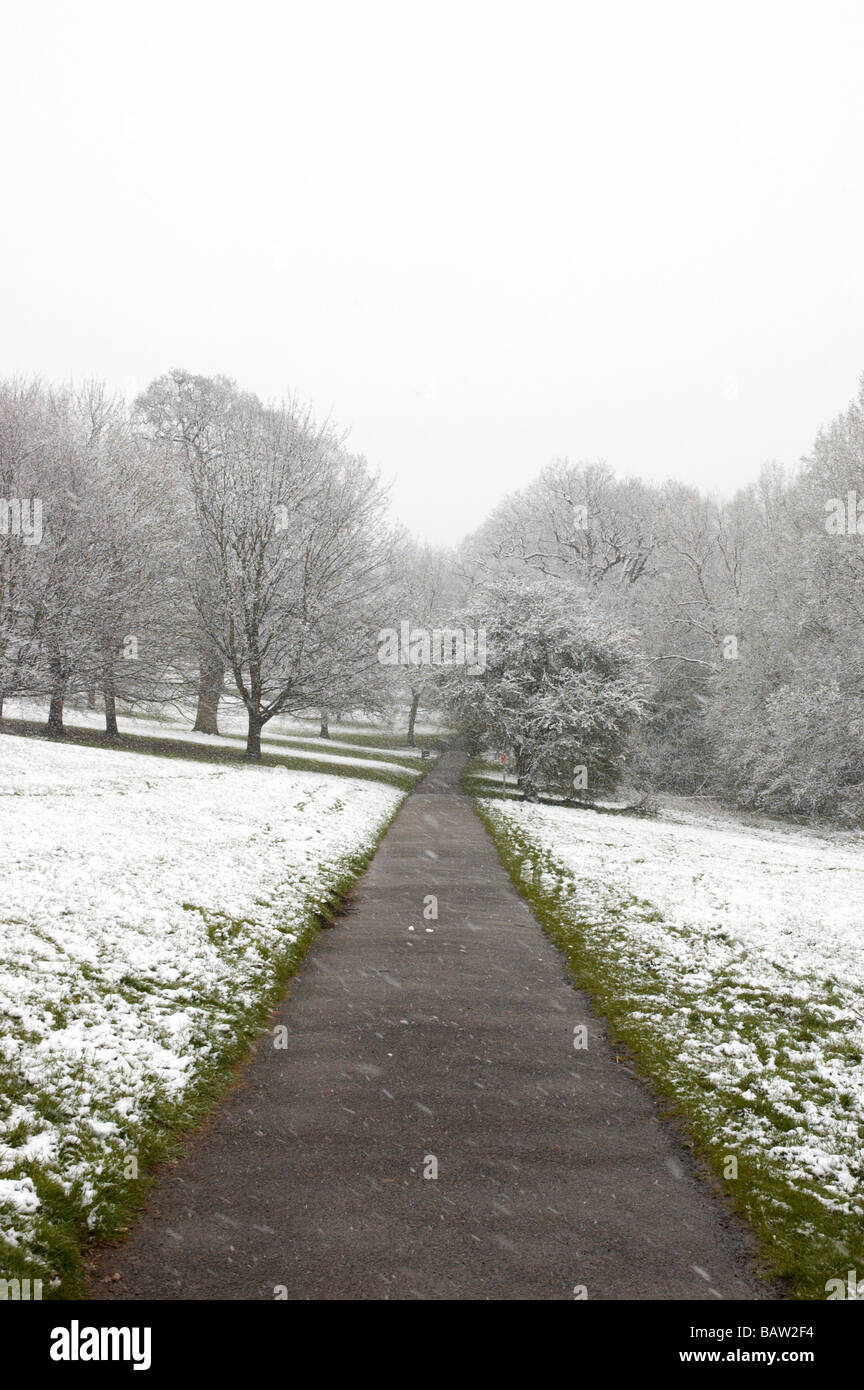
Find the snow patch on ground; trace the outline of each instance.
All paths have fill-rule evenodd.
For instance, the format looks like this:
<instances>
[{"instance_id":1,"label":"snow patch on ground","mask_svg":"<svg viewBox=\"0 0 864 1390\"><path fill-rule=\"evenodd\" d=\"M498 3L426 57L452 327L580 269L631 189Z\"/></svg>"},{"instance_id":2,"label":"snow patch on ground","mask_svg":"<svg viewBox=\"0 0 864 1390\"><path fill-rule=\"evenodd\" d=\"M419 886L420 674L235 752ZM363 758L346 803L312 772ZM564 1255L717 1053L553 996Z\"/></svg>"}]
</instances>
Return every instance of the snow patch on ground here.
<instances>
[{"instance_id":1,"label":"snow patch on ground","mask_svg":"<svg viewBox=\"0 0 864 1390\"><path fill-rule=\"evenodd\" d=\"M418 777L426 771L420 749L402 748L391 750L337 740L309 736L288 721L274 719L262 730L262 751L291 757L308 762L319 762L350 768L396 772ZM172 713L161 719L147 717L142 714L117 716L120 733L193 744L207 748L244 749L246 740L244 718L236 711L220 712L220 735L209 735L193 730L187 721ZM37 701L15 698L5 701L4 712L6 719L21 719L44 725L47 718L45 706ZM90 729L100 732L104 730L104 714L68 706L63 715L66 727ZM295 745L315 743L315 749ZM416 768L406 764L406 759L417 762Z\"/></svg>"}]
</instances>

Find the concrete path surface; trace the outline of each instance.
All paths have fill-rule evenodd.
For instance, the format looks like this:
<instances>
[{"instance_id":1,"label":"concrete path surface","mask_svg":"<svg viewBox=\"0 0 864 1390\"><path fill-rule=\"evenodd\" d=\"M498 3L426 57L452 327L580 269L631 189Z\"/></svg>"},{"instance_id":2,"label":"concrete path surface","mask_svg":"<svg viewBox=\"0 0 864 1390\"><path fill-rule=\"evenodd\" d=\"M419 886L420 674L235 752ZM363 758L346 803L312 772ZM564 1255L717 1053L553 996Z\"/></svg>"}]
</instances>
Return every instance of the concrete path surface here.
<instances>
[{"instance_id":1,"label":"concrete path surface","mask_svg":"<svg viewBox=\"0 0 864 1390\"><path fill-rule=\"evenodd\" d=\"M212 1121L193 1138L186 1157L165 1167L128 1244L99 1253L90 1297L129 1299L573 1299L582 1288L590 1299L722 1299L772 1297L752 1276L748 1239L694 1173L643 1085L618 1060L586 998L568 983L563 962L510 882L491 841L458 786L463 757L452 750L405 803L338 927L321 933L271 1023L287 1026L288 1048L278 1050L266 1034ZM573 1050L574 1026L588 1024L588 1050ZM438 897L438 920L423 919L426 895Z\"/></svg>"}]
</instances>

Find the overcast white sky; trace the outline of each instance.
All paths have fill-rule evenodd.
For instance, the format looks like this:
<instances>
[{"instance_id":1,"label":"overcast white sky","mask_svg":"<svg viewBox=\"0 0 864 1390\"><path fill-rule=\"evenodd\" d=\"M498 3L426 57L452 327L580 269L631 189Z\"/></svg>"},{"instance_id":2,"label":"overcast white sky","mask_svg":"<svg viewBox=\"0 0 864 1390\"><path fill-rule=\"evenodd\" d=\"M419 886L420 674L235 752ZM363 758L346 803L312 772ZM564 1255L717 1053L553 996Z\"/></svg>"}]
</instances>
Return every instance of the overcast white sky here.
<instances>
[{"instance_id":1,"label":"overcast white sky","mask_svg":"<svg viewBox=\"0 0 864 1390\"><path fill-rule=\"evenodd\" d=\"M351 430L350 445L394 481L394 512L417 532L450 543L473 528L502 493L527 482L552 456L603 457L620 473L684 479L724 491L752 478L767 458L794 464L822 424L849 404L864 366L864 4L859 0L535 0L531 3L386 0L175 0L6 3L0 57L0 372L99 378L130 392L172 366L230 375L267 398L297 392Z\"/></svg>"}]
</instances>

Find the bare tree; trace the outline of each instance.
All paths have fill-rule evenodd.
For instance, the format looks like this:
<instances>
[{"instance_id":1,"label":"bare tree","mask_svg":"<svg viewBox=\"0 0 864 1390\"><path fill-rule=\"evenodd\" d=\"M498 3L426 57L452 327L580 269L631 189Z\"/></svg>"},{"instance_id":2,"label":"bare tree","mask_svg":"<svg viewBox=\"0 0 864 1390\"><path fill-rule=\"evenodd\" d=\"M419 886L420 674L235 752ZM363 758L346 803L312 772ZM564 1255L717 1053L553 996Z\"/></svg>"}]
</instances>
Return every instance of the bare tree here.
<instances>
[{"instance_id":1,"label":"bare tree","mask_svg":"<svg viewBox=\"0 0 864 1390\"><path fill-rule=\"evenodd\" d=\"M329 428L315 425L310 412L294 403L270 409L223 379L210 380L176 372L154 384L139 402L139 413L154 435L175 449L185 471L195 517L196 549L184 569L206 651L220 656L246 709L248 719L247 758L261 758L261 729L276 715L325 705L335 671L370 659L371 646L358 633L358 604L379 581L384 552L380 524L385 494L363 460L349 455Z\"/></svg>"}]
</instances>

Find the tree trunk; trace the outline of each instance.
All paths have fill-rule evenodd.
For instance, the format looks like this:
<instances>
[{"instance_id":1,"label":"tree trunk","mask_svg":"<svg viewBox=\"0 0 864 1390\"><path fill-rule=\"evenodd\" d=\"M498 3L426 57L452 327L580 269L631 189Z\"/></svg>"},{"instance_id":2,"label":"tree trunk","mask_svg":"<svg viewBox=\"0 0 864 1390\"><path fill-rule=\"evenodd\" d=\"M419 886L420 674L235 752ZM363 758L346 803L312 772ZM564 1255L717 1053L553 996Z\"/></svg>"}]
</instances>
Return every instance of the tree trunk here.
<instances>
[{"instance_id":1,"label":"tree trunk","mask_svg":"<svg viewBox=\"0 0 864 1390\"><path fill-rule=\"evenodd\" d=\"M88 710L95 710L96 706L96 692L94 688L90 688L87 693L87 706Z\"/></svg>"},{"instance_id":2,"label":"tree trunk","mask_svg":"<svg viewBox=\"0 0 864 1390\"><path fill-rule=\"evenodd\" d=\"M514 769L516 776L516 787L524 791L525 779L525 760L522 747L517 744L514 749Z\"/></svg>"},{"instance_id":3,"label":"tree trunk","mask_svg":"<svg viewBox=\"0 0 864 1390\"><path fill-rule=\"evenodd\" d=\"M64 732L63 716L64 698L64 690L62 684L53 689L51 693L47 729L52 736L62 737Z\"/></svg>"},{"instance_id":4,"label":"tree trunk","mask_svg":"<svg viewBox=\"0 0 864 1390\"><path fill-rule=\"evenodd\" d=\"M322 710L320 720L320 737L324 739L330 739L328 711Z\"/></svg>"},{"instance_id":5,"label":"tree trunk","mask_svg":"<svg viewBox=\"0 0 864 1390\"><path fill-rule=\"evenodd\" d=\"M407 746L411 747L415 747L415 724L420 701L420 694L413 692L412 693L409 715L407 741Z\"/></svg>"},{"instance_id":6,"label":"tree trunk","mask_svg":"<svg viewBox=\"0 0 864 1390\"><path fill-rule=\"evenodd\" d=\"M116 703L113 664L109 662L105 667L103 678L103 695L104 699L106 732L109 738L117 738L119 734L116 712Z\"/></svg>"},{"instance_id":7,"label":"tree trunk","mask_svg":"<svg viewBox=\"0 0 864 1390\"><path fill-rule=\"evenodd\" d=\"M261 738L262 722L250 713L248 725L247 742L244 758L249 761L261 761Z\"/></svg>"},{"instance_id":8,"label":"tree trunk","mask_svg":"<svg viewBox=\"0 0 864 1390\"><path fill-rule=\"evenodd\" d=\"M199 685L196 717L193 730L210 735L218 735L218 709L224 686L224 666L220 658L210 653L202 653L199 660Z\"/></svg>"}]
</instances>

